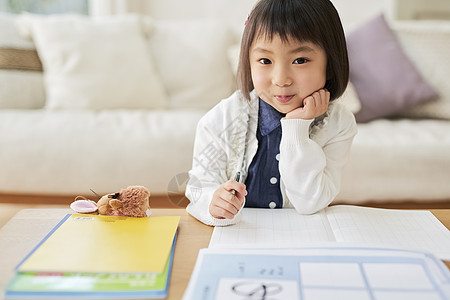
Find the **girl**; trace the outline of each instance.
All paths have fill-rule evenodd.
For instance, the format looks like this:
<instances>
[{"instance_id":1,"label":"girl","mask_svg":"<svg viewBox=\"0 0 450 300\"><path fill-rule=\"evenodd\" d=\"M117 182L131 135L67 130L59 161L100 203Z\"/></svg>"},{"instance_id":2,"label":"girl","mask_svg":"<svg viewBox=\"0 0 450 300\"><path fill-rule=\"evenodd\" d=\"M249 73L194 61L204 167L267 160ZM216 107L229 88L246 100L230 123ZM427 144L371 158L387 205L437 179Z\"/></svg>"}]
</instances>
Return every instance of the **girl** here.
<instances>
[{"instance_id":1,"label":"girl","mask_svg":"<svg viewBox=\"0 0 450 300\"><path fill-rule=\"evenodd\" d=\"M195 140L193 165L186 191L190 204L186 207L189 213L206 224L216 226L230 225L238 222L242 206L269 208L293 207L301 214L312 214L329 205L339 191L342 168L348 158L352 141L357 131L353 115L338 103L333 101L343 94L348 81L349 69L345 38L337 11L329 0L260 0L249 15L242 39L238 76L240 89L227 99L220 102L199 121Z\"/></svg>"}]
</instances>

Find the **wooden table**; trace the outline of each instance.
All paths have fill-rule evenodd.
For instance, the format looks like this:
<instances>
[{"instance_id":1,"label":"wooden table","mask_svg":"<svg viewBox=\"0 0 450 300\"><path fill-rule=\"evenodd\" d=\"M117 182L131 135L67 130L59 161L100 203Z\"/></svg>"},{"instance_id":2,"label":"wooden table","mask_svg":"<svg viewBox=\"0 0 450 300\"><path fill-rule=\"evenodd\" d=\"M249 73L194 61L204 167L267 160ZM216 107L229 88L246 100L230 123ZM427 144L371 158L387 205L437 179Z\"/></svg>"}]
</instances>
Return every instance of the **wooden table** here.
<instances>
[{"instance_id":1,"label":"wooden table","mask_svg":"<svg viewBox=\"0 0 450 300\"><path fill-rule=\"evenodd\" d=\"M21 211L4 226L0 231L0 299L3 299L4 288L7 283L14 273L14 268L33 248L62 218L66 213L72 213L72 211L67 209L26 209ZM205 225L201 223L186 213L185 209L152 209L152 216L181 216L170 283L168 299L181 299L190 277L197 258L198 251L202 248L207 248L209 243L213 228ZM430 211L450 230L450 209L438 209ZM450 269L450 261L444 262Z\"/></svg>"}]
</instances>

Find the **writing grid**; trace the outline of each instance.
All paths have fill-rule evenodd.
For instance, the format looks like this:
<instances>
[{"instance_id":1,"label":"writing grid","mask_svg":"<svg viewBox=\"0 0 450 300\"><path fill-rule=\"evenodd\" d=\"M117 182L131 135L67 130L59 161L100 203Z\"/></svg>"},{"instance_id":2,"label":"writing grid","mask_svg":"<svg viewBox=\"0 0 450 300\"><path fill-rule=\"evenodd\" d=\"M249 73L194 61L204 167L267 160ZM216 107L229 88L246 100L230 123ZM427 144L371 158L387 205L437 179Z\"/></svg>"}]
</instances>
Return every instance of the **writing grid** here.
<instances>
[{"instance_id":1,"label":"writing grid","mask_svg":"<svg viewBox=\"0 0 450 300\"><path fill-rule=\"evenodd\" d=\"M304 262L300 262L300 283L301 293L305 299L422 299L447 299L444 293L440 288L436 288L433 281L429 275L425 266L420 261L406 261L396 262L393 258L357 257L352 257L352 262L348 261L338 262L325 258L319 261ZM309 260L307 257L302 260Z\"/></svg>"},{"instance_id":2,"label":"writing grid","mask_svg":"<svg viewBox=\"0 0 450 300\"><path fill-rule=\"evenodd\" d=\"M232 226L224 227L216 227L211 238L210 247L218 246L222 247L244 245L250 244L255 247L273 245L281 245L290 246L306 242L334 241L333 235L325 214L322 212L312 215L301 215L292 209L262 210L261 209L245 208L242 212L242 218L240 222Z\"/></svg>"}]
</instances>

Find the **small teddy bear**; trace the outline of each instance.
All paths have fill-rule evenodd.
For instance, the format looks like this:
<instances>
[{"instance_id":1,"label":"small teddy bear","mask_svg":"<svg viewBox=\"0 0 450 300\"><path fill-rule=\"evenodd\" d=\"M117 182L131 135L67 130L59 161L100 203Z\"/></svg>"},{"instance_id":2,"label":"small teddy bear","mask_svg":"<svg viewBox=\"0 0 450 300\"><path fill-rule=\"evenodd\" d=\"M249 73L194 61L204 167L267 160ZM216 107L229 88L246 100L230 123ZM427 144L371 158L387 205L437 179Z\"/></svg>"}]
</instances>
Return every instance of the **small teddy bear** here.
<instances>
[{"instance_id":1,"label":"small teddy bear","mask_svg":"<svg viewBox=\"0 0 450 300\"><path fill-rule=\"evenodd\" d=\"M147 188L140 186L130 186L125 189L121 189L119 193L113 193L102 196L97 203L81 196L76 197L74 202L70 205L71 209L78 213L96 213L102 215L124 216L137 217L147 217L147 212L150 208L149 202L150 194Z\"/></svg>"}]
</instances>

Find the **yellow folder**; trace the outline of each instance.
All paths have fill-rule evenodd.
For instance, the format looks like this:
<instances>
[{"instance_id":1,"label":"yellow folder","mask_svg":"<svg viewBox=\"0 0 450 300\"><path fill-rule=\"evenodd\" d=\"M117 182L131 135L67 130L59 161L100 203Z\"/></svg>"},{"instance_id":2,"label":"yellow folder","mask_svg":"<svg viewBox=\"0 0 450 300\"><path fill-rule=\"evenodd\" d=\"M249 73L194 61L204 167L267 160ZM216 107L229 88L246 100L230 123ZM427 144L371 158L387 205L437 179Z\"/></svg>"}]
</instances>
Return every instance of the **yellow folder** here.
<instances>
[{"instance_id":1,"label":"yellow folder","mask_svg":"<svg viewBox=\"0 0 450 300\"><path fill-rule=\"evenodd\" d=\"M19 271L49 272L162 272L170 252L179 221L180 216L147 217L141 218L74 214L66 217L54 230L48 238L43 240L19 267Z\"/></svg>"}]
</instances>

